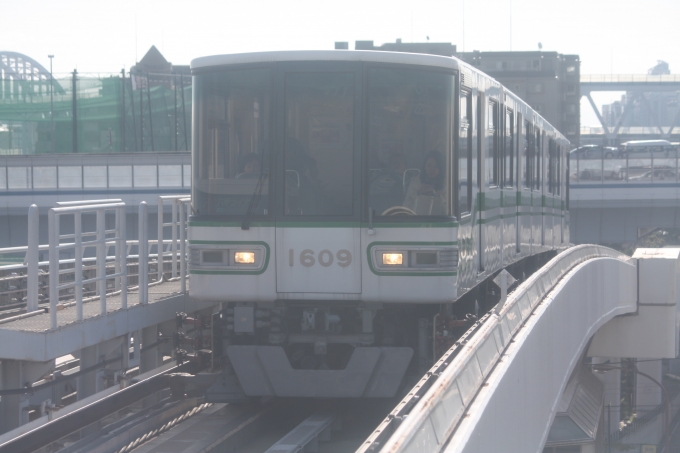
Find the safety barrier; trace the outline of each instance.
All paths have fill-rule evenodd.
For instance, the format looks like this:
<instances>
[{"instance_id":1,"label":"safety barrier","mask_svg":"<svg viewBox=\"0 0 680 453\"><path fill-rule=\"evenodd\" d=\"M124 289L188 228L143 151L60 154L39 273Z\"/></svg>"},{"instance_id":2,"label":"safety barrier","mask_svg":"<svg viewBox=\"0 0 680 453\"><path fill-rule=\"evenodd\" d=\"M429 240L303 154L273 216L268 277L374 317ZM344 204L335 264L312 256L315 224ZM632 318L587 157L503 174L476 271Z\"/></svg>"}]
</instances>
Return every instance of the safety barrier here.
<instances>
[{"instance_id":1,"label":"safety barrier","mask_svg":"<svg viewBox=\"0 0 680 453\"><path fill-rule=\"evenodd\" d=\"M172 279L177 278L178 268L177 270L178 261L177 263L178 252L180 257L186 257L187 218L189 213L191 198L185 195L174 195L170 196L158 196L158 210L159 214L158 225L158 236L159 240L163 240L166 227L171 229L171 249L167 252L159 253L158 257L159 265L158 278L160 279L164 260L164 256L170 255L172 260L171 275ZM179 276L181 283L181 292L186 291L186 258L179 261ZM161 213L164 213L164 203L167 201L171 202L171 222L165 222L164 217Z\"/></svg>"},{"instance_id":2,"label":"safety barrier","mask_svg":"<svg viewBox=\"0 0 680 453\"><path fill-rule=\"evenodd\" d=\"M163 200L159 200L159 224L160 240L148 240L148 213L146 201L141 203L139 209L139 224L140 238L136 241L126 241L125 203L120 200L95 200L59 203L48 211L48 224L49 244L40 245L38 237L39 225L38 209L36 205L29 207L28 224L28 246L0 249L0 256L25 254L23 263L0 266L0 295L12 303L15 298L17 303L1 304L0 309L22 306L21 300L25 293L26 311L30 313L39 310L39 300L46 295L40 293L41 286L48 291L51 329L57 328L57 311L65 301L60 295L65 291L72 291L76 307L76 315L78 322L83 320L83 303L89 300L88 295L100 301L100 315L106 315L106 296L119 295L121 308L127 308L128 278L128 267L138 265L139 304L148 304L149 270L149 261L156 261L156 281L150 284L161 283L164 279L164 257L171 257L171 280L177 278L178 266L182 292L186 292L186 212L190 199L182 195L163 198L172 200L172 222L163 224ZM67 216L72 217L74 228L73 233L60 235L60 219ZM91 231L83 231L83 214L96 215L96 227ZM165 226L173 227L172 239L163 240L162 233ZM106 213L113 213L114 225L112 229L106 229ZM40 251L48 251L49 262L40 261ZM69 252L74 258L60 259L61 252ZM93 256L87 256L87 249L94 250ZM156 254L150 253L152 246L156 246ZM135 246L138 250L137 255L131 253Z\"/></svg>"},{"instance_id":3,"label":"safety barrier","mask_svg":"<svg viewBox=\"0 0 680 453\"><path fill-rule=\"evenodd\" d=\"M100 305L100 315L106 315L107 280L113 277L115 289L120 291L122 309L127 308L127 267L125 222L125 204L120 202L102 204L65 206L50 209L48 213L49 255L51 276L49 280L50 298L50 322L52 330L57 327L57 318L58 290L74 287L78 322L83 320L83 303L82 290L83 284L96 282ZM73 248L75 252L75 281L59 284L59 270L59 251ZM96 247L96 260L98 268L96 276L83 281L81 272L83 251L86 247ZM106 262L106 255L107 235L114 235L108 240L113 242L115 246L115 273L107 275ZM82 217L83 213L96 213L96 232L82 232ZM74 219L75 230L74 234L60 234L60 217L71 215ZM113 211L115 215L115 227L111 230L106 230L105 219L106 211ZM83 242L83 238L95 236L94 240ZM73 239L75 243L61 243L65 239Z\"/></svg>"},{"instance_id":4,"label":"safety barrier","mask_svg":"<svg viewBox=\"0 0 680 453\"><path fill-rule=\"evenodd\" d=\"M558 282L562 278L577 265L589 259L608 257L629 262L631 258L617 251L602 246L584 245L570 248L556 257L524 282L489 314L483 318L445 354L438 361L362 446L357 452L380 451L394 453L400 452L439 451L453 434L458 424L486 379L494 368L503 352L536 307Z\"/></svg>"}]
</instances>

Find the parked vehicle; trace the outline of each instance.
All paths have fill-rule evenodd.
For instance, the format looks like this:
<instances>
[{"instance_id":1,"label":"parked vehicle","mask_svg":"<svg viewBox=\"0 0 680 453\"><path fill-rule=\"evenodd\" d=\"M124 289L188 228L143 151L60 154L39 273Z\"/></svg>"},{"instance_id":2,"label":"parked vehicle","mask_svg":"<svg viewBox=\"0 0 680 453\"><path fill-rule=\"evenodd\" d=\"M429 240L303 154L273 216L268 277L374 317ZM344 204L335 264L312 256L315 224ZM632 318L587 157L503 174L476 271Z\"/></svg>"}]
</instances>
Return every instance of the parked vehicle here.
<instances>
[{"instance_id":1,"label":"parked vehicle","mask_svg":"<svg viewBox=\"0 0 680 453\"><path fill-rule=\"evenodd\" d=\"M675 157L677 153L677 147L674 147L673 144L666 140L639 140L637 141L629 141L622 144L619 149L621 157L635 158L656 157Z\"/></svg>"},{"instance_id":2,"label":"parked vehicle","mask_svg":"<svg viewBox=\"0 0 680 453\"><path fill-rule=\"evenodd\" d=\"M609 159L619 157L620 153L619 149L615 147L605 147L601 145L596 145L585 145L570 151L570 159L602 159L603 157Z\"/></svg>"},{"instance_id":3,"label":"parked vehicle","mask_svg":"<svg viewBox=\"0 0 680 453\"><path fill-rule=\"evenodd\" d=\"M649 170L641 174L628 177L629 181L645 181L652 180L658 181L662 180L669 181L675 181L677 178L677 172L673 169L658 168L653 170Z\"/></svg>"}]
</instances>

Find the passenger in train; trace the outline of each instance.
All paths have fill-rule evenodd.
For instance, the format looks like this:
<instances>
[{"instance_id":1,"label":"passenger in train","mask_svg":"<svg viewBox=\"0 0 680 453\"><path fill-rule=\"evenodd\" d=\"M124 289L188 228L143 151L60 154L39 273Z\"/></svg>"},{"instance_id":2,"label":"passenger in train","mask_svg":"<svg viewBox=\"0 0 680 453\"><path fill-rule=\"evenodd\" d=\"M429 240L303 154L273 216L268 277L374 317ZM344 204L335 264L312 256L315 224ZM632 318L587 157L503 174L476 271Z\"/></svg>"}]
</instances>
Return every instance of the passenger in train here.
<instances>
[{"instance_id":1,"label":"passenger in train","mask_svg":"<svg viewBox=\"0 0 680 453\"><path fill-rule=\"evenodd\" d=\"M440 152L433 150L425 156L424 164L418 176L414 176L411 180L409 186L403 205L416 213L416 215L441 215L445 212L446 200L445 180L446 176L445 167L445 161L443 156Z\"/></svg>"},{"instance_id":2,"label":"passenger in train","mask_svg":"<svg viewBox=\"0 0 680 453\"><path fill-rule=\"evenodd\" d=\"M240 167L239 165L240 170L239 174L235 177L238 179L242 178L246 178L259 177L261 172L260 159L257 154L253 153L247 153L241 160Z\"/></svg>"}]
</instances>

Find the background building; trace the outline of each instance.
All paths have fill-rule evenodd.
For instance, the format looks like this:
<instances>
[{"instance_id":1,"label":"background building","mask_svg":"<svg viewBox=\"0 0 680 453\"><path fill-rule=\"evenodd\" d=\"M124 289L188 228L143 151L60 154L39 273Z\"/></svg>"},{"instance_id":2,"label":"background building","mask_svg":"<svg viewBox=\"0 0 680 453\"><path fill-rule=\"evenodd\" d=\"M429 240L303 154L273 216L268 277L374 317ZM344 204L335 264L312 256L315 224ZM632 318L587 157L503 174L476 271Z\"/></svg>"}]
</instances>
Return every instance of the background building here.
<instances>
[{"instance_id":1,"label":"background building","mask_svg":"<svg viewBox=\"0 0 680 453\"><path fill-rule=\"evenodd\" d=\"M566 55L555 52L532 51L520 52L486 52L475 51L459 53L458 57L493 77L520 97L565 135L574 146L580 142L579 134L580 128L580 60L578 55Z\"/></svg>"}]
</instances>

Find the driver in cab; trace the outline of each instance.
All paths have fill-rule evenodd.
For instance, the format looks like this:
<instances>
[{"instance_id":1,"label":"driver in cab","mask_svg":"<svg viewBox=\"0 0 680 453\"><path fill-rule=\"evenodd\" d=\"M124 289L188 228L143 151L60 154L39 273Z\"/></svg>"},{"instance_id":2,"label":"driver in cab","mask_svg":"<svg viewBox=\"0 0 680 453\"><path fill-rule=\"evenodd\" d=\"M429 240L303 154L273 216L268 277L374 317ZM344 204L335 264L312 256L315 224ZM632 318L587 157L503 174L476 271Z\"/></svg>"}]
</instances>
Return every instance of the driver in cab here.
<instances>
[{"instance_id":1,"label":"driver in cab","mask_svg":"<svg viewBox=\"0 0 680 453\"><path fill-rule=\"evenodd\" d=\"M413 211L417 215L443 215L445 212L446 201L445 180L446 175L444 157L439 151L432 151L425 156L424 165L419 174L411 179L403 205Z\"/></svg>"}]
</instances>

